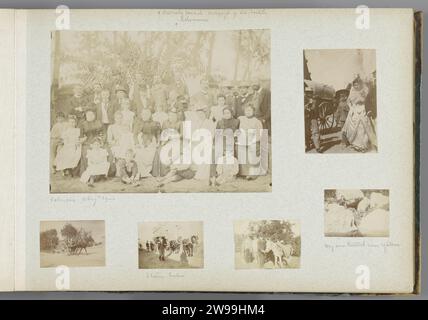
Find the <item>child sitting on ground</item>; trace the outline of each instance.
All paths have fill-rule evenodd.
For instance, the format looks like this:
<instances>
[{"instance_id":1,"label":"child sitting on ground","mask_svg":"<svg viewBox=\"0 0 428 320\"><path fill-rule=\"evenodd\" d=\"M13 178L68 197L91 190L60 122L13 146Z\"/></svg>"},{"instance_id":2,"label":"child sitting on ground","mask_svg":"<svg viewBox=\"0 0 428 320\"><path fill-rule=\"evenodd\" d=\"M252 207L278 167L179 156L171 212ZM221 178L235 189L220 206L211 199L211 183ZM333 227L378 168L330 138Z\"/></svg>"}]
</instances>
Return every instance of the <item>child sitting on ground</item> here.
<instances>
[{"instance_id":1,"label":"child sitting on ground","mask_svg":"<svg viewBox=\"0 0 428 320\"><path fill-rule=\"evenodd\" d=\"M130 184L137 185L139 178L138 173L138 169L136 161L134 160L135 156L134 150L130 149L125 152L125 157L118 160L118 164L119 174L120 177L122 182L126 184Z\"/></svg>"}]
</instances>

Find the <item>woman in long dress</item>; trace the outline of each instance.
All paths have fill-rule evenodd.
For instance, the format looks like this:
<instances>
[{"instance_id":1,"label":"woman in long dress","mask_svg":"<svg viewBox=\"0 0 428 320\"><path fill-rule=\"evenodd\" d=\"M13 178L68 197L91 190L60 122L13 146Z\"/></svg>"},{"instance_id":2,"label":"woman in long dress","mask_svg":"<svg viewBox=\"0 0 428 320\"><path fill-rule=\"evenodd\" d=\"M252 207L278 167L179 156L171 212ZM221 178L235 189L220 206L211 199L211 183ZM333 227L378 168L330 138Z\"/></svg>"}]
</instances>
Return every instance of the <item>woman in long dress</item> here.
<instances>
[{"instance_id":1,"label":"woman in long dress","mask_svg":"<svg viewBox=\"0 0 428 320\"><path fill-rule=\"evenodd\" d=\"M178 109L173 108L168 111L168 120L165 121L162 126L162 131L160 139L160 145L159 156L160 160L159 165L159 171L160 177L163 177L169 172L172 158L176 158L179 154L181 147L182 121L179 120Z\"/></svg>"},{"instance_id":2,"label":"woman in long dress","mask_svg":"<svg viewBox=\"0 0 428 320\"><path fill-rule=\"evenodd\" d=\"M358 76L353 82L353 87L352 87L347 101L349 106L349 112L342 130L343 137L346 143L350 145L354 150L361 152L366 152L369 147L371 138L375 136L365 109L365 103L368 93L368 88Z\"/></svg>"},{"instance_id":3,"label":"woman in long dress","mask_svg":"<svg viewBox=\"0 0 428 320\"><path fill-rule=\"evenodd\" d=\"M255 110L252 105L247 105L244 111L245 115L239 117L240 137L238 137L238 156L245 151L246 159L245 163L240 165L240 175L246 177L247 180L253 180L257 178L257 176L261 174L260 151L260 145L261 131L263 128L263 123L254 116Z\"/></svg>"},{"instance_id":4,"label":"woman in long dress","mask_svg":"<svg viewBox=\"0 0 428 320\"><path fill-rule=\"evenodd\" d=\"M117 111L114 115L114 124L110 125L107 131L107 142L110 148L114 158L124 158L125 152L129 150L134 148L133 134L129 129L128 125L123 123L123 115L121 111Z\"/></svg>"},{"instance_id":5,"label":"woman in long dress","mask_svg":"<svg viewBox=\"0 0 428 320\"><path fill-rule=\"evenodd\" d=\"M215 125L213 121L207 118L203 108L199 106L199 109L195 112L196 114L191 123L192 129L192 135L196 130L203 129L206 133L210 132L210 136L207 136L204 138L201 138L201 142L192 144L192 159L194 159L194 152L200 153L201 143L206 143L206 148L203 148L203 156L205 156L205 152L210 152L210 157L212 158L212 144L214 136L215 129ZM197 167L194 179L202 182L208 185L210 184L210 180L212 163L212 159L207 163L202 159L201 163L193 163ZM210 140L202 142L202 139Z\"/></svg>"},{"instance_id":6,"label":"woman in long dress","mask_svg":"<svg viewBox=\"0 0 428 320\"><path fill-rule=\"evenodd\" d=\"M80 139L80 129L76 128L77 122L77 118L72 115L68 117L68 123L69 125L61 134L62 145L59 146L55 160L55 164L56 170L62 171L63 175L67 175L72 169L76 168L80 160L81 156L81 148L82 150Z\"/></svg>"}]
</instances>

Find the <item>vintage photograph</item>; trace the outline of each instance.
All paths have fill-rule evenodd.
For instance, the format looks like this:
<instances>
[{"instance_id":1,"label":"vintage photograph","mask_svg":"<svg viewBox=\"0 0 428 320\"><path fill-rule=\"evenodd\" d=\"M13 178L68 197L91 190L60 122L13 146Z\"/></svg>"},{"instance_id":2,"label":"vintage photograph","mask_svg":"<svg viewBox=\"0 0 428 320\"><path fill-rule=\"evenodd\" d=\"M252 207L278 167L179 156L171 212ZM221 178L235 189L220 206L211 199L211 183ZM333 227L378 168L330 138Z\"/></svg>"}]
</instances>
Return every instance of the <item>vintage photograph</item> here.
<instances>
[{"instance_id":1,"label":"vintage photograph","mask_svg":"<svg viewBox=\"0 0 428 320\"><path fill-rule=\"evenodd\" d=\"M140 223L138 227L138 235L139 269L179 269L204 268L203 223L199 221L191 222L177 221L179 222L148 222Z\"/></svg>"},{"instance_id":2,"label":"vintage photograph","mask_svg":"<svg viewBox=\"0 0 428 320\"><path fill-rule=\"evenodd\" d=\"M57 31L52 33L52 66L50 146L50 193L130 192L271 192L271 129L270 30L249 30L226 31L167 31L163 32L133 31Z\"/></svg>"},{"instance_id":3,"label":"vintage photograph","mask_svg":"<svg viewBox=\"0 0 428 320\"><path fill-rule=\"evenodd\" d=\"M305 129L305 144L307 153L354 153L377 152L376 120L377 116L376 89L376 51L371 49L321 49L319 50L304 50L304 107Z\"/></svg>"},{"instance_id":4,"label":"vintage photograph","mask_svg":"<svg viewBox=\"0 0 428 320\"><path fill-rule=\"evenodd\" d=\"M242 220L234 222L235 260L235 269L262 269L285 268L300 268L301 245L300 228L299 222L291 220L263 220L257 221Z\"/></svg>"},{"instance_id":5,"label":"vintage photograph","mask_svg":"<svg viewBox=\"0 0 428 320\"><path fill-rule=\"evenodd\" d=\"M389 190L370 190L348 189L346 190L324 190L325 213L324 217L325 223L325 237L389 237Z\"/></svg>"},{"instance_id":6,"label":"vintage photograph","mask_svg":"<svg viewBox=\"0 0 428 320\"><path fill-rule=\"evenodd\" d=\"M104 221L96 220L83 220L79 221L40 221L40 268L56 267L62 265L70 267L92 267L105 266L105 225Z\"/></svg>"}]
</instances>

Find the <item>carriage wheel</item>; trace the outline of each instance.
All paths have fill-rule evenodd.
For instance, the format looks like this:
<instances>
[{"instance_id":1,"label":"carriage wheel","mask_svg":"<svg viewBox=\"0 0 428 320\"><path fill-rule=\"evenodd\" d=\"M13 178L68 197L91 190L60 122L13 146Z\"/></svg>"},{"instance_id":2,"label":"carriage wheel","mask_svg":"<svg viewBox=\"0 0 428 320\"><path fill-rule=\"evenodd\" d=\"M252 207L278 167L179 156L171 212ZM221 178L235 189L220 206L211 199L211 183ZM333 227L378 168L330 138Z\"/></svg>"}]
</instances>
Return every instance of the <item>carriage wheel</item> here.
<instances>
[{"instance_id":1,"label":"carriage wheel","mask_svg":"<svg viewBox=\"0 0 428 320\"><path fill-rule=\"evenodd\" d=\"M319 115L318 122L320 130L320 131L324 131L332 128L334 124L334 113L328 114L328 103L323 102L319 106Z\"/></svg>"}]
</instances>

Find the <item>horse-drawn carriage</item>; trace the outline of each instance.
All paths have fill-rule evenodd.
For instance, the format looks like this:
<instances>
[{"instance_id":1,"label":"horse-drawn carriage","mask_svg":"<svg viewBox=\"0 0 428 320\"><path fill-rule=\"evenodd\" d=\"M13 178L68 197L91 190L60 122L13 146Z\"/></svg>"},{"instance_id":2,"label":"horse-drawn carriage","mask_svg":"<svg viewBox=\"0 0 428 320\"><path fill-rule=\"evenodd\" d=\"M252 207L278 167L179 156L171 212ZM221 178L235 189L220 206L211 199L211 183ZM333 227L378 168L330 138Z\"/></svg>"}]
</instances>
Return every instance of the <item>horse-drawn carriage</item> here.
<instances>
[{"instance_id":1,"label":"horse-drawn carriage","mask_svg":"<svg viewBox=\"0 0 428 320\"><path fill-rule=\"evenodd\" d=\"M335 113L337 109L337 105L335 100L336 96L336 92L334 88L328 85L309 80L304 80L304 84L305 100L311 98L314 100L315 105L312 110L316 113L320 130L323 131L333 128L336 122L335 119Z\"/></svg>"},{"instance_id":2,"label":"horse-drawn carriage","mask_svg":"<svg viewBox=\"0 0 428 320\"><path fill-rule=\"evenodd\" d=\"M61 242L61 251L67 254L68 255L80 255L84 250L86 254L88 254L87 249L87 247L92 247L95 243L95 242L91 235L88 232L81 230L74 236L68 237Z\"/></svg>"}]
</instances>

